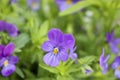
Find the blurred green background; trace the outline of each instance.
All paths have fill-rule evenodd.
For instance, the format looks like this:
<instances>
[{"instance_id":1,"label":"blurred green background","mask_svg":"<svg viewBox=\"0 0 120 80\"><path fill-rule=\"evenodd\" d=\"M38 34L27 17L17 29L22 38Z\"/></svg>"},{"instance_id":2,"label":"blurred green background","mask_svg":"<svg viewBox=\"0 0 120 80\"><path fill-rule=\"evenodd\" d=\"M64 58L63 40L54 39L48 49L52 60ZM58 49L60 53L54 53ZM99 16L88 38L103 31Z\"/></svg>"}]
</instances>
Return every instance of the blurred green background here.
<instances>
[{"instance_id":1,"label":"blurred green background","mask_svg":"<svg viewBox=\"0 0 120 80\"><path fill-rule=\"evenodd\" d=\"M55 2L55 0L40 0L39 5L39 10L36 11L31 9L32 8L27 5L27 0L18 0L18 2L12 4L11 5L10 0L0 0L0 20L3 20L14 24L18 27L19 31L19 35L15 38L11 38L6 35L2 38L1 42L2 44L6 44L11 41L15 43L16 49L14 54L18 56L20 60L19 61L16 72L10 76L5 78L0 75L0 80L102 80L117 80L114 75L114 70L111 69L110 66L115 57L115 56L111 51L109 48L108 44L106 41L106 33L111 31L114 30L115 34L116 37L120 37L120 0L83 0L78 2L69 8L63 11L59 11L59 7ZM57 28L61 29L64 33L69 33L73 34L76 40L76 44L77 48L76 52L78 55L78 62L76 65L75 63L70 61L66 62L66 65L71 64L69 65L71 66L67 67L65 65L61 67L62 66L56 68L48 66L44 63L42 58L45 54L46 53L42 51L41 46L44 41L47 40L47 32L52 28ZM102 51L103 46L105 49L105 55L110 54L111 56L110 60L109 61L109 69L107 74L105 75L102 74L101 69L99 65L99 58L102 52ZM85 75L85 69L87 68L93 70L93 72L89 75Z\"/></svg>"}]
</instances>

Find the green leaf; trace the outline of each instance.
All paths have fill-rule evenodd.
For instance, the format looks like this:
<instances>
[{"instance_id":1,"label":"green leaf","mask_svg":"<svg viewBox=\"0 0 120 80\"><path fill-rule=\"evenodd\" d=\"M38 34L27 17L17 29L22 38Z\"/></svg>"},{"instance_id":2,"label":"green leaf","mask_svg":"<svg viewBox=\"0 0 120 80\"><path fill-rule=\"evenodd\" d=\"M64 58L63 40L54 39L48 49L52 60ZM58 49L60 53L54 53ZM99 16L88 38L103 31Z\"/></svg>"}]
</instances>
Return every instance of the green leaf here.
<instances>
[{"instance_id":1,"label":"green leaf","mask_svg":"<svg viewBox=\"0 0 120 80\"><path fill-rule=\"evenodd\" d=\"M49 23L50 22L46 21L40 26L39 33L39 37L41 38L47 35L49 24Z\"/></svg>"},{"instance_id":2,"label":"green leaf","mask_svg":"<svg viewBox=\"0 0 120 80\"><path fill-rule=\"evenodd\" d=\"M16 69L16 73L22 78L24 78L24 75L21 69L17 67Z\"/></svg>"},{"instance_id":3,"label":"green leaf","mask_svg":"<svg viewBox=\"0 0 120 80\"><path fill-rule=\"evenodd\" d=\"M26 77L33 78L35 78L35 76L31 71L27 69L23 69L23 70L26 75Z\"/></svg>"},{"instance_id":4,"label":"green leaf","mask_svg":"<svg viewBox=\"0 0 120 80\"><path fill-rule=\"evenodd\" d=\"M21 34L17 37L13 39L13 41L15 44L16 48L22 48L29 42L29 38L28 34L24 33Z\"/></svg>"},{"instance_id":5,"label":"green leaf","mask_svg":"<svg viewBox=\"0 0 120 80\"><path fill-rule=\"evenodd\" d=\"M57 78L57 80L76 80L74 79L73 78L73 77L68 75L66 76L62 76L58 75Z\"/></svg>"},{"instance_id":6,"label":"green leaf","mask_svg":"<svg viewBox=\"0 0 120 80\"><path fill-rule=\"evenodd\" d=\"M59 16L63 16L71 14L81 10L82 9L92 5L100 5L98 1L96 0L84 0L86 1L82 1L78 2L66 10L59 13Z\"/></svg>"},{"instance_id":7,"label":"green leaf","mask_svg":"<svg viewBox=\"0 0 120 80\"><path fill-rule=\"evenodd\" d=\"M85 65L88 64L86 65L93 63L91 62L96 61L96 57L94 56L89 56L82 58L78 60L80 64L84 65L85 63Z\"/></svg>"},{"instance_id":8,"label":"green leaf","mask_svg":"<svg viewBox=\"0 0 120 80\"><path fill-rule=\"evenodd\" d=\"M48 66L44 64L40 63L42 64L39 64L39 66L47 70L52 73L58 74L59 72L57 68Z\"/></svg>"}]
</instances>

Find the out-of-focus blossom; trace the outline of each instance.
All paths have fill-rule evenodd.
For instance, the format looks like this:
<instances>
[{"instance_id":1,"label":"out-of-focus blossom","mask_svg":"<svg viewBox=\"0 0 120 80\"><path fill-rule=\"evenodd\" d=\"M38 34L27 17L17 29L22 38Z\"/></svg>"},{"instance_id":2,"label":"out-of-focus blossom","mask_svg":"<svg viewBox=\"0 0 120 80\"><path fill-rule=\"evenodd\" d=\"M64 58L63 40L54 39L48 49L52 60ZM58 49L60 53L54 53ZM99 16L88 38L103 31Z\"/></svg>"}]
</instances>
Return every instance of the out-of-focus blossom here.
<instances>
[{"instance_id":1,"label":"out-of-focus blossom","mask_svg":"<svg viewBox=\"0 0 120 80\"><path fill-rule=\"evenodd\" d=\"M102 55L100 57L100 65L102 69L102 73L105 74L106 74L108 70L108 66L107 62L110 57L110 55L107 55L107 57L104 56L105 52L104 54L104 48L102 51Z\"/></svg>"},{"instance_id":2,"label":"out-of-focus blossom","mask_svg":"<svg viewBox=\"0 0 120 80\"><path fill-rule=\"evenodd\" d=\"M71 7L71 6L81 0L55 0L58 6L60 11L63 11Z\"/></svg>"},{"instance_id":3,"label":"out-of-focus blossom","mask_svg":"<svg viewBox=\"0 0 120 80\"><path fill-rule=\"evenodd\" d=\"M106 38L106 39L109 44L111 51L116 54L120 51L118 47L118 46L120 43L120 38L115 38L114 36L114 32L110 33L107 33Z\"/></svg>"},{"instance_id":4,"label":"out-of-focus blossom","mask_svg":"<svg viewBox=\"0 0 120 80\"><path fill-rule=\"evenodd\" d=\"M18 34L18 29L14 24L8 23L4 21L1 20L0 23L0 32L5 31L7 31L10 36L12 37L16 37Z\"/></svg>"},{"instance_id":5,"label":"out-of-focus blossom","mask_svg":"<svg viewBox=\"0 0 120 80\"><path fill-rule=\"evenodd\" d=\"M68 55L67 50L69 49L74 45L75 41L73 35L69 34L63 34L61 31L61 30L53 28L54 29L51 29L48 33L48 38L49 40L44 42L42 46L42 49L48 53L44 56L44 58L43 59L46 64L50 66L58 66L61 60L62 61L67 61L68 59Z\"/></svg>"},{"instance_id":6,"label":"out-of-focus blossom","mask_svg":"<svg viewBox=\"0 0 120 80\"><path fill-rule=\"evenodd\" d=\"M12 56L12 54L14 51L15 46L14 45L13 43L9 43L9 44L5 46L1 44L0 47L0 67L2 67L1 72L2 75L6 77L11 75L13 73L15 73L13 72L17 69L16 68L15 64L18 63L19 60L17 56Z\"/></svg>"},{"instance_id":7,"label":"out-of-focus blossom","mask_svg":"<svg viewBox=\"0 0 120 80\"><path fill-rule=\"evenodd\" d=\"M114 73L117 78L120 78L120 56L117 56L111 66L115 71L115 73Z\"/></svg>"},{"instance_id":8,"label":"out-of-focus blossom","mask_svg":"<svg viewBox=\"0 0 120 80\"><path fill-rule=\"evenodd\" d=\"M93 71L94 70L88 69L85 70L86 75L90 75Z\"/></svg>"},{"instance_id":9,"label":"out-of-focus blossom","mask_svg":"<svg viewBox=\"0 0 120 80\"><path fill-rule=\"evenodd\" d=\"M18 2L18 0L10 0L10 3L13 4Z\"/></svg>"},{"instance_id":10,"label":"out-of-focus blossom","mask_svg":"<svg viewBox=\"0 0 120 80\"><path fill-rule=\"evenodd\" d=\"M27 4L31 9L35 11L39 10L40 6L40 0L27 0Z\"/></svg>"}]
</instances>

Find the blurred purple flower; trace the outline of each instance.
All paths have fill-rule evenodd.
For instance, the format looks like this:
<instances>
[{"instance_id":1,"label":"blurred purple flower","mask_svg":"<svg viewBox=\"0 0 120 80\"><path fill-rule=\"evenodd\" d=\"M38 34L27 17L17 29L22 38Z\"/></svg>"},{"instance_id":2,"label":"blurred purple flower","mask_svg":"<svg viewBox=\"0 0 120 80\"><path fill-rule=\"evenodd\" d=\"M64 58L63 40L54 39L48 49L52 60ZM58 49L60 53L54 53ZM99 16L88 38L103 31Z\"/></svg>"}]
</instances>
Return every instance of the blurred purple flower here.
<instances>
[{"instance_id":1,"label":"blurred purple flower","mask_svg":"<svg viewBox=\"0 0 120 80\"><path fill-rule=\"evenodd\" d=\"M71 6L81 0L55 0L57 5L58 5L60 11L63 11L71 7Z\"/></svg>"},{"instance_id":2,"label":"blurred purple flower","mask_svg":"<svg viewBox=\"0 0 120 80\"><path fill-rule=\"evenodd\" d=\"M73 60L76 60L78 57L77 53L75 53L76 47L70 49L70 53L69 57Z\"/></svg>"},{"instance_id":3,"label":"blurred purple flower","mask_svg":"<svg viewBox=\"0 0 120 80\"><path fill-rule=\"evenodd\" d=\"M31 9L35 11L39 10L40 6L40 0L27 0L27 4Z\"/></svg>"},{"instance_id":4,"label":"blurred purple flower","mask_svg":"<svg viewBox=\"0 0 120 80\"><path fill-rule=\"evenodd\" d=\"M86 69L85 71L86 75L90 75L93 71L94 70Z\"/></svg>"},{"instance_id":5,"label":"blurred purple flower","mask_svg":"<svg viewBox=\"0 0 120 80\"><path fill-rule=\"evenodd\" d=\"M107 57L104 56L104 49L103 47L102 54L100 57L100 65L102 69L102 73L105 74L106 74L108 70L108 66L107 62L110 57L110 55L107 55Z\"/></svg>"},{"instance_id":6,"label":"blurred purple flower","mask_svg":"<svg viewBox=\"0 0 120 80\"><path fill-rule=\"evenodd\" d=\"M18 0L10 0L10 3L13 4L18 2Z\"/></svg>"},{"instance_id":7,"label":"blurred purple flower","mask_svg":"<svg viewBox=\"0 0 120 80\"><path fill-rule=\"evenodd\" d=\"M115 73L114 73L117 78L120 78L120 56L117 56L111 66L115 71Z\"/></svg>"},{"instance_id":8,"label":"blurred purple flower","mask_svg":"<svg viewBox=\"0 0 120 80\"><path fill-rule=\"evenodd\" d=\"M114 32L110 33L107 33L106 38L106 39L109 44L110 48L113 53L117 54L119 51L118 45L120 44L120 38L115 38L114 36Z\"/></svg>"},{"instance_id":9,"label":"blurred purple flower","mask_svg":"<svg viewBox=\"0 0 120 80\"><path fill-rule=\"evenodd\" d=\"M44 42L42 46L42 49L48 53L44 56L44 58L43 59L46 64L54 67L59 65L60 61L62 60L63 61L67 61L68 60L68 56L67 49L70 49L72 46L73 48L73 46L75 42L73 35L69 34L63 34L61 31L61 30L53 28L54 29L51 29L48 33L48 38L49 40Z\"/></svg>"},{"instance_id":10,"label":"blurred purple flower","mask_svg":"<svg viewBox=\"0 0 120 80\"><path fill-rule=\"evenodd\" d=\"M19 60L17 56L12 56L12 54L14 51L15 46L14 45L13 43L10 43L6 46L5 46L1 44L0 47L0 67L2 67L1 72L2 75L6 77L12 74L16 69L16 68L15 64L18 63Z\"/></svg>"},{"instance_id":11,"label":"blurred purple flower","mask_svg":"<svg viewBox=\"0 0 120 80\"><path fill-rule=\"evenodd\" d=\"M10 36L12 37L16 37L18 34L18 30L16 26L10 23L8 23L4 21L0 20L0 32L3 31L7 31Z\"/></svg>"}]
</instances>

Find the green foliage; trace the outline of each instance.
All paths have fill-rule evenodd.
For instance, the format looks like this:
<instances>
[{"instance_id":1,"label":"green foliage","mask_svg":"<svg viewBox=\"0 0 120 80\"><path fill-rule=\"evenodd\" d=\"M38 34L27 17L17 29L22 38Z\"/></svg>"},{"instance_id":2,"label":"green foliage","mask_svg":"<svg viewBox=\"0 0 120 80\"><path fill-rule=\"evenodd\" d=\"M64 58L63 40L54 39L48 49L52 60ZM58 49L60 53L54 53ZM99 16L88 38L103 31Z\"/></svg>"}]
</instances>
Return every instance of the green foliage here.
<instances>
[{"instance_id":1,"label":"green foliage","mask_svg":"<svg viewBox=\"0 0 120 80\"><path fill-rule=\"evenodd\" d=\"M13 41L15 44L16 48L19 48L17 49L22 48L29 42L29 39L30 41L28 34L24 33L21 34L15 38L14 37Z\"/></svg>"},{"instance_id":2,"label":"green foliage","mask_svg":"<svg viewBox=\"0 0 120 80\"><path fill-rule=\"evenodd\" d=\"M19 31L19 35L16 37L9 37L7 33L4 31L5 32L0 32L0 43L2 44L6 44L10 42L14 43L16 48L15 51L14 55L18 56L19 58L19 62L17 66L16 72L9 77L5 78L1 76L0 75L0 80L102 80L117 80L114 75L114 70L110 69L109 69L107 74L105 75L102 74L101 69L99 63L99 58L102 52L102 48L104 47L106 52L105 51L105 55L110 54L111 54L111 57L108 63L110 66L113 61L116 55L113 54L110 49L108 44L106 42L106 33L111 31L114 30L116 37L120 37L120 0L81 0L81 1L74 4L69 8L63 11L59 11L59 7L55 2L55 0L40 0L40 8L37 12L29 8L25 0L18 0L18 3L12 4L10 4L10 0L0 0L1 5L0 6L0 19L14 24L18 27ZM47 40L47 35L48 31L52 28L58 28L62 30L63 32L68 33L72 33L74 36L76 40L76 44L77 48L76 53L78 54L78 58L79 59L75 60L68 59L68 61L64 62L61 61L60 65L56 67L51 67L47 65L43 62L43 57L45 54L41 48L42 43ZM89 75L85 74L86 69L92 70L93 72Z\"/></svg>"}]
</instances>

